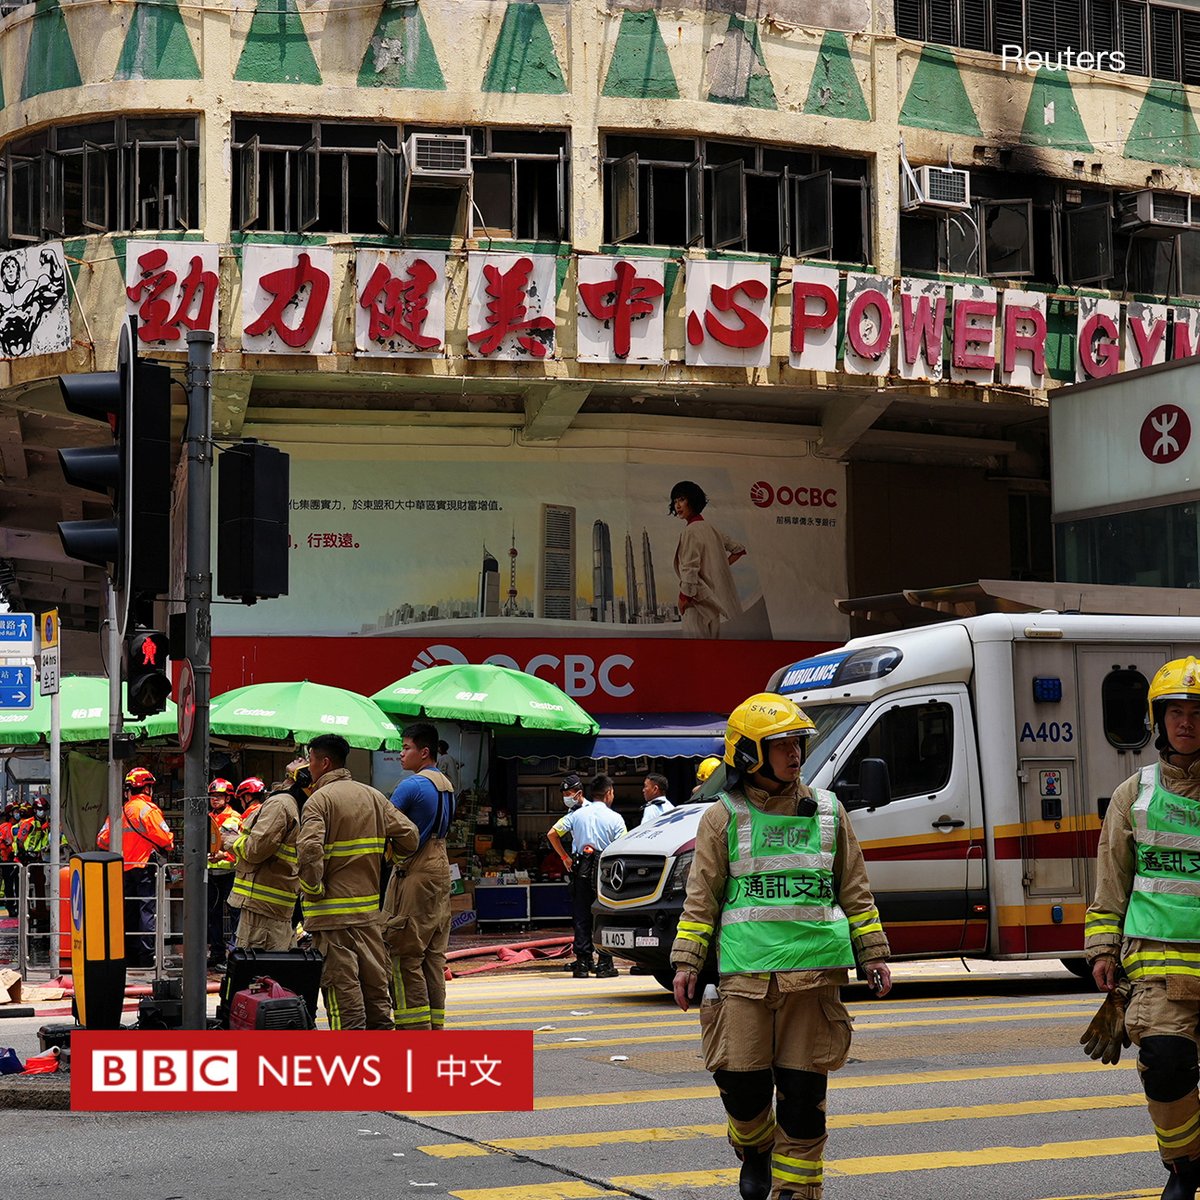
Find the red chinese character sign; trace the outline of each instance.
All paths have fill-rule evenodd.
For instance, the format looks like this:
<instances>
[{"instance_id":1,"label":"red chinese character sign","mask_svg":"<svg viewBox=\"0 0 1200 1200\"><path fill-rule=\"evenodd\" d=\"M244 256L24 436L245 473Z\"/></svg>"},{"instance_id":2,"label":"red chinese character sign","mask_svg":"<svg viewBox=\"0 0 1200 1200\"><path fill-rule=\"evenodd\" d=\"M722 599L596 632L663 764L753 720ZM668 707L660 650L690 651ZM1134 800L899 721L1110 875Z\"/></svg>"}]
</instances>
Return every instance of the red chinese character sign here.
<instances>
[{"instance_id":1,"label":"red chinese character sign","mask_svg":"<svg viewBox=\"0 0 1200 1200\"><path fill-rule=\"evenodd\" d=\"M663 363L664 357L663 311L665 295L665 262L657 259L628 259L599 256L578 259L578 285L577 358L581 361L606 363L625 362Z\"/></svg>"},{"instance_id":2,"label":"red chinese character sign","mask_svg":"<svg viewBox=\"0 0 1200 1200\"><path fill-rule=\"evenodd\" d=\"M512 361L535 361L553 357L555 350L555 318L557 259L551 255L508 253L471 253L468 257L468 353L473 357Z\"/></svg>"},{"instance_id":3,"label":"red chinese character sign","mask_svg":"<svg viewBox=\"0 0 1200 1200\"><path fill-rule=\"evenodd\" d=\"M72 346L63 245L60 241L40 245L17 248L0 253L0 358L8 359L65 352Z\"/></svg>"},{"instance_id":4,"label":"red chinese character sign","mask_svg":"<svg viewBox=\"0 0 1200 1200\"><path fill-rule=\"evenodd\" d=\"M243 351L255 354L329 354L332 350L333 280L333 251L327 247L284 247L247 245L243 255Z\"/></svg>"},{"instance_id":5,"label":"red chinese character sign","mask_svg":"<svg viewBox=\"0 0 1200 1200\"><path fill-rule=\"evenodd\" d=\"M186 337L189 330L217 332L219 313L219 247L211 244L172 242L129 241L126 252L126 312L137 317L139 345L145 348L186 351Z\"/></svg>"},{"instance_id":6,"label":"red chinese character sign","mask_svg":"<svg viewBox=\"0 0 1200 1200\"><path fill-rule=\"evenodd\" d=\"M742 263L700 262L687 265L685 301L686 311L686 363L690 366L720 366L749 367L768 366L770 361L771 289L770 266Z\"/></svg>"},{"instance_id":7,"label":"red chinese character sign","mask_svg":"<svg viewBox=\"0 0 1200 1200\"><path fill-rule=\"evenodd\" d=\"M420 358L441 357L444 351L445 333L446 256L445 252L359 249L356 258L355 346L357 355Z\"/></svg>"}]
</instances>

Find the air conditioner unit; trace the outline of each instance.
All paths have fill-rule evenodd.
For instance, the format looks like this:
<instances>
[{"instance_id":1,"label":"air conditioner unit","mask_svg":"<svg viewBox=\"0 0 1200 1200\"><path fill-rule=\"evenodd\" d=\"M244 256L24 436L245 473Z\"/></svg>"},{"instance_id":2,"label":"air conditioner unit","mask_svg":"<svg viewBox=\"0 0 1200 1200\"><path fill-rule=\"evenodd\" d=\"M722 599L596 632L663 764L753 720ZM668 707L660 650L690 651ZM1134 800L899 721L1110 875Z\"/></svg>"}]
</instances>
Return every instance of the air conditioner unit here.
<instances>
[{"instance_id":1,"label":"air conditioner unit","mask_svg":"<svg viewBox=\"0 0 1200 1200\"><path fill-rule=\"evenodd\" d=\"M471 138L467 135L433 134L412 134L404 142L404 153L410 178L418 178L427 182L435 181L453 182L470 178L473 170L471 155Z\"/></svg>"},{"instance_id":2,"label":"air conditioner unit","mask_svg":"<svg viewBox=\"0 0 1200 1200\"><path fill-rule=\"evenodd\" d=\"M1187 195L1143 190L1121 195L1118 200L1119 227L1120 231L1154 238L1168 238L1192 225L1192 198Z\"/></svg>"},{"instance_id":3,"label":"air conditioner unit","mask_svg":"<svg viewBox=\"0 0 1200 1200\"><path fill-rule=\"evenodd\" d=\"M968 170L946 167L922 166L916 170L922 205L929 207L962 210L970 207L970 175Z\"/></svg>"}]
</instances>

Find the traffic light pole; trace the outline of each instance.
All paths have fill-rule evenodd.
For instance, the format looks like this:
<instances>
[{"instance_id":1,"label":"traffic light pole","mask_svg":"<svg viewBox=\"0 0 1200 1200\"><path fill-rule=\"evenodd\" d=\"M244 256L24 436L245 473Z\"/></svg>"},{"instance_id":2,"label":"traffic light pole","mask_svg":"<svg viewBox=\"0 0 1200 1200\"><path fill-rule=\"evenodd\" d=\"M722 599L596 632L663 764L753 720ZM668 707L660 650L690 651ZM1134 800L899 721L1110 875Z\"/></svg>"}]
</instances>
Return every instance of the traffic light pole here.
<instances>
[{"instance_id":1,"label":"traffic light pole","mask_svg":"<svg viewBox=\"0 0 1200 1200\"><path fill-rule=\"evenodd\" d=\"M207 786L209 747L210 656L212 575L211 568L211 479L213 455L211 381L213 333L205 331L190 331L187 336L188 350L186 455L187 459L186 598L186 649L195 679L195 715L192 739L185 753L183 1000L183 1028L202 1031L207 1023L206 964L207 916L206 866L209 837Z\"/></svg>"},{"instance_id":2,"label":"traffic light pole","mask_svg":"<svg viewBox=\"0 0 1200 1200\"><path fill-rule=\"evenodd\" d=\"M123 728L122 665L122 632L118 618L118 605L115 585L110 578L107 588L108 616L107 620L106 653L109 681L109 734L108 809L111 853L123 853L123 779L124 761L118 757L118 748Z\"/></svg>"}]
</instances>

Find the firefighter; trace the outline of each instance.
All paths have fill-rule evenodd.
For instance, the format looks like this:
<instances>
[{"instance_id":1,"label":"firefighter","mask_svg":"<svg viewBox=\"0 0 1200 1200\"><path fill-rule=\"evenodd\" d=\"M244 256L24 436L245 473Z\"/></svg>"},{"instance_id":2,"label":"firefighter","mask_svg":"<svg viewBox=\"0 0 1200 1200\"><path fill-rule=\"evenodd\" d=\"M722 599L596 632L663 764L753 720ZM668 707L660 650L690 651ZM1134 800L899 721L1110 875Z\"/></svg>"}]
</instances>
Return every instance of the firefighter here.
<instances>
[{"instance_id":1,"label":"firefighter","mask_svg":"<svg viewBox=\"0 0 1200 1200\"><path fill-rule=\"evenodd\" d=\"M13 917L18 916L18 883L19 869L16 862L14 836L17 814L15 806L9 802L0 812L0 888L3 892L8 916Z\"/></svg>"},{"instance_id":2,"label":"firefighter","mask_svg":"<svg viewBox=\"0 0 1200 1200\"><path fill-rule=\"evenodd\" d=\"M1170 1175L1162 1200L1194 1200L1200 1180L1200 1114L1197 1027L1200 1016L1200 886L1195 873L1200 864L1200 660L1192 657L1167 662L1155 675L1148 690L1149 716L1159 758L1115 788L1103 820L1098 852L1096 893L1085 919L1085 950L1097 988L1109 995L1083 1039L1092 1055L1116 1062L1122 1045L1139 1045L1137 1065L1163 1162ZM1090 1045L1085 1040L1101 1031Z\"/></svg>"},{"instance_id":3,"label":"firefighter","mask_svg":"<svg viewBox=\"0 0 1200 1200\"><path fill-rule=\"evenodd\" d=\"M228 779L216 778L208 786L210 837L207 859L207 929L209 970L224 970L227 953L227 938L225 932L225 911L233 886L236 861L234 845L241 831L241 817L231 803L235 795L234 785Z\"/></svg>"},{"instance_id":4,"label":"firefighter","mask_svg":"<svg viewBox=\"0 0 1200 1200\"><path fill-rule=\"evenodd\" d=\"M703 1052L728 1116L728 1137L741 1164L739 1186L743 1200L818 1198L822 1193L827 1074L845 1064L852 1023L838 992L855 964L864 969L877 995L890 991L889 949L867 879L862 853L841 803L828 791L813 792L799 780L806 739L814 734L814 724L792 701L774 694L750 696L730 715L725 736L726 786L700 820L685 901L671 953L676 1004L687 1012L715 932L718 938L719 986L706 990L699 1010Z\"/></svg>"},{"instance_id":5,"label":"firefighter","mask_svg":"<svg viewBox=\"0 0 1200 1200\"><path fill-rule=\"evenodd\" d=\"M238 784L235 797L236 805L240 810L243 823L261 807L267 792L266 786L260 777L249 777Z\"/></svg>"},{"instance_id":6,"label":"firefighter","mask_svg":"<svg viewBox=\"0 0 1200 1200\"><path fill-rule=\"evenodd\" d=\"M25 801L22 810L25 814L16 827L14 835L14 851L18 862L25 865L27 873L27 900L29 933L36 935L47 935L50 928L46 872L45 863L48 857L49 839L48 801L39 795L33 802ZM30 940L30 951L40 962L43 951L41 937L36 937Z\"/></svg>"},{"instance_id":7,"label":"firefighter","mask_svg":"<svg viewBox=\"0 0 1200 1200\"><path fill-rule=\"evenodd\" d=\"M154 964L153 936L156 929L155 906L155 870L158 855L170 852L174 845L174 837L152 795L157 779L148 769L137 767L126 774L124 781L122 852L124 863L125 918L125 945L127 965L134 967L148 967ZM110 822L107 817L97 837L97 846L104 851L110 848Z\"/></svg>"},{"instance_id":8,"label":"firefighter","mask_svg":"<svg viewBox=\"0 0 1200 1200\"><path fill-rule=\"evenodd\" d=\"M721 759L716 756L709 756L702 760L697 767L695 772L696 784L690 796L689 801L697 799L704 785L721 764Z\"/></svg>"},{"instance_id":9,"label":"firefighter","mask_svg":"<svg viewBox=\"0 0 1200 1200\"><path fill-rule=\"evenodd\" d=\"M236 857L235 876L229 905L240 912L236 938L237 948L284 952L296 946L294 912L299 891L298 863L296 846L302 806L312 782L307 766L300 761L289 766L289 779L242 814L241 831L233 846ZM238 795L260 796L265 786L257 778L242 781Z\"/></svg>"},{"instance_id":10,"label":"firefighter","mask_svg":"<svg viewBox=\"0 0 1200 1200\"><path fill-rule=\"evenodd\" d=\"M420 721L402 730L401 766L412 774L398 783L390 802L417 826L420 846L411 858L397 863L389 881L384 904L384 935L391 957L392 989L396 1027L402 1030L445 1028L445 970L450 928L450 871L445 838L455 813L455 790L452 781L436 765L439 742L436 726Z\"/></svg>"},{"instance_id":11,"label":"firefighter","mask_svg":"<svg viewBox=\"0 0 1200 1200\"><path fill-rule=\"evenodd\" d=\"M416 852L420 838L416 826L375 789L354 781L345 766L350 744L338 734L322 734L309 743L308 765L315 787L304 807L297 847L305 928L324 961L321 983L330 1029L395 1029L389 989L389 958L382 936L379 907L380 861L388 848L402 857Z\"/></svg>"}]
</instances>

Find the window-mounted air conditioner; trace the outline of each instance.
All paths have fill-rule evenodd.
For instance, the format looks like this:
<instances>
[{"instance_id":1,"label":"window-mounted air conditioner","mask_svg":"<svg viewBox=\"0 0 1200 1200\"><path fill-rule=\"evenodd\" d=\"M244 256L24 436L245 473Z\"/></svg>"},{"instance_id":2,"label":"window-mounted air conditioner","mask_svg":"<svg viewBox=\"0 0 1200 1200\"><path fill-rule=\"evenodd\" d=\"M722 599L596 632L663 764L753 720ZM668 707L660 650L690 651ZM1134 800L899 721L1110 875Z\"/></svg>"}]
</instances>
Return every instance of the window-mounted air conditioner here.
<instances>
[{"instance_id":1,"label":"window-mounted air conditioner","mask_svg":"<svg viewBox=\"0 0 1200 1200\"><path fill-rule=\"evenodd\" d=\"M1169 238L1192 225L1192 198L1187 195L1143 190L1121 195L1118 201L1119 227L1122 232L1151 237Z\"/></svg>"},{"instance_id":2,"label":"window-mounted air conditioner","mask_svg":"<svg viewBox=\"0 0 1200 1200\"><path fill-rule=\"evenodd\" d=\"M902 210L907 211L922 209L937 209L964 210L970 208L970 174L968 170L948 167L920 166L915 169L915 182L908 172L902 174Z\"/></svg>"},{"instance_id":3,"label":"window-mounted air conditioner","mask_svg":"<svg viewBox=\"0 0 1200 1200\"><path fill-rule=\"evenodd\" d=\"M442 181L451 182L470 178L472 174L471 139L468 135L434 134L412 134L404 142L404 153L410 177L430 181Z\"/></svg>"}]
</instances>

